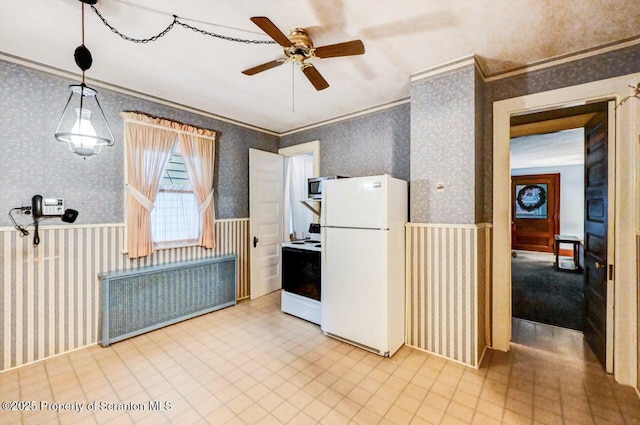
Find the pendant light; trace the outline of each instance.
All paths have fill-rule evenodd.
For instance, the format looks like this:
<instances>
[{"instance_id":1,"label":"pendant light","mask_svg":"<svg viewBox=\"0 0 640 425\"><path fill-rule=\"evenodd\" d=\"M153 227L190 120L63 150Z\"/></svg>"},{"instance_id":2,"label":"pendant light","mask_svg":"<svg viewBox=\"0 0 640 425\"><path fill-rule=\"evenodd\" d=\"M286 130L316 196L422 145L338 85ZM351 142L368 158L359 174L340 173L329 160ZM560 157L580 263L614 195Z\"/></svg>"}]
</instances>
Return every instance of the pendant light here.
<instances>
[{"instance_id":1,"label":"pendant light","mask_svg":"<svg viewBox=\"0 0 640 425\"><path fill-rule=\"evenodd\" d=\"M85 85L85 71L92 66L92 57L90 52L84 44L84 4L96 4L97 0L79 0L82 4L82 43L74 52L75 62L82 71L82 84L68 86L71 92L55 132L55 139L61 142L66 142L69 146L70 150L78 155L85 157L99 154L102 146L111 146L115 143L113 136L97 98L97 91Z\"/></svg>"}]
</instances>

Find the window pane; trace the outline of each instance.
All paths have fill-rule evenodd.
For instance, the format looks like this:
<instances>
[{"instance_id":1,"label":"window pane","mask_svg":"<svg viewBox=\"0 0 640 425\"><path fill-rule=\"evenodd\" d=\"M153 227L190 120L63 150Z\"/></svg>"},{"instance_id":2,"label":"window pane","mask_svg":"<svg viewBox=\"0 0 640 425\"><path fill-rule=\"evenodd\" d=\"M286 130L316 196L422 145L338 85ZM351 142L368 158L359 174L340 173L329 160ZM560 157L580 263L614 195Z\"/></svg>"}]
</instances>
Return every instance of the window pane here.
<instances>
[{"instance_id":1,"label":"window pane","mask_svg":"<svg viewBox=\"0 0 640 425\"><path fill-rule=\"evenodd\" d=\"M516 199L515 208L515 218L542 219L547 219L547 184L541 183L542 184L528 185L516 185L514 195Z\"/></svg>"},{"instance_id":2,"label":"window pane","mask_svg":"<svg viewBox=\"0 0 640 425\"><path fill-rule=\"evenodd\" d=\"M183 159L179 152L178 143L176 142L173 152L164 171L160 184L160 189L155 202L155 206L151 213L153 242L157 245L177 245L196 242L199 238L201 227L199 205L196 197L193 192L186 170Z\"/></svg>"},{"instance_id":3,"label":"window pane","mask_svg":"<svg viewBox=\"0 0 640 425\"><path fill-rule=\"evenodd\" d=\"M176 147L167 164L161 182L161 186L178 185L188 185L190 188L190 184L182 156L176 152L178 144Z\"/></svg>"},{"instance_id":4,"label":"window pane","mask_svg":"<svg viewBox=\"0 0 640 425\"><path fill-rule=\"evenodd\" d=\"M154 208L151 214L152 224L152 236L154 243L159 244L171 242L177 242L198 241L201 227L198 201L192 192L177 191L161 189L156 199Z\"/></svg>"}]
</instances>

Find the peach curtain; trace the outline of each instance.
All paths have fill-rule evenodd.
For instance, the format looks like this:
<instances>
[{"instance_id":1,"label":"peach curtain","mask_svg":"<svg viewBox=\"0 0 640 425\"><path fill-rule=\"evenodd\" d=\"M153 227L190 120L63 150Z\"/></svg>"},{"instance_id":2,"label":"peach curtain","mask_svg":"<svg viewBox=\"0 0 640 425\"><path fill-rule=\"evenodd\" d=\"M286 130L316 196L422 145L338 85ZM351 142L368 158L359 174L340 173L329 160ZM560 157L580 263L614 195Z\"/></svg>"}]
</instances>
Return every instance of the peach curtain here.
<instances>
[{"instance_id":1,"label":"peach curtain","mask_svg":"<svg viewBox=\"0 0 640 425\"><path fill-rule=\"evenodd\" d=\"M180 150L188 175L197 198L200 205L200 212L202 219L202 227L199 245L208 248L215 248L215 231L214 227L215 213L213 197L214 190L213 188L215 153L215 141L211 138L207 138L193 134L179 133Z\"/></svg>"},{"instance_id":2,"label":"peach curtain","mask_svg":"<svg viewBox=\"0 0 640 425\"><path fill-rule=\"evenodd\" d=\"M158 192L158 187L164 167L168 160L175 142L176 135L175 131L128 121L133 120L145 122L152 119L143 115L134 113L120 113L125 120L125 129L127 160L127 181L126 185L127 193L127 250L130 258L137 258L147 256L153 252L151 224L151 211ZM149 123L158 124L154 121Z\"/></svg>"}]
</instances>

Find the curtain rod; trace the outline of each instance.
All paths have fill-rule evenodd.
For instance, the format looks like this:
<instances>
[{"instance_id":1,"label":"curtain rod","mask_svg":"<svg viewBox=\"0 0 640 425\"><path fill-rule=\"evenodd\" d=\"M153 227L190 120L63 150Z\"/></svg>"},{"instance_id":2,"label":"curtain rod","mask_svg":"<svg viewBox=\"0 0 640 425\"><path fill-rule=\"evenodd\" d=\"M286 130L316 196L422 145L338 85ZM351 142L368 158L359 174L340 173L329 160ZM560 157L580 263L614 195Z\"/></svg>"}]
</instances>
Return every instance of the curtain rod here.
<instances>
[{"instance_id":1,"label":"curtain rod","mask_svg":"<svg viewBox=\"0 0 640 425\"><path fill-rule=\"evenodd\" d=\"M177 130L173 128L155 124L153 124L137 120L129 119L125 119L124 122L127 123L133 123L150 127L155 128L161 129L178 133L192 135L204 138L215 142L215 136L211 137L206 135L202 135L195 132L191 132L182 130ZM206 131L212 131L211 129Z\"/></svg>"}]
</instances>

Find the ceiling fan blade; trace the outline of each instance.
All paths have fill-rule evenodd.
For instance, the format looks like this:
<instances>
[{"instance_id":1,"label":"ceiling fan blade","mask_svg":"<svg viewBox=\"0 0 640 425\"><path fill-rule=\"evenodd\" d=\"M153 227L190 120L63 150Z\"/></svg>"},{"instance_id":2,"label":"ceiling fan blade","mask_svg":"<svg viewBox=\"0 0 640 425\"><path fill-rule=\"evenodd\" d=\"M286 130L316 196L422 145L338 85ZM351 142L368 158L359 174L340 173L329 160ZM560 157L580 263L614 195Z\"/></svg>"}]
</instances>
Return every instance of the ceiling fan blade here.
<instances>
[{"instance_id":1,"label":"ceiling fan blade","mask_svg":"<svg viewBox=\"0 0 640 425\"><path fill-rule=\"evenodd\" d=\"M358 55L365 53L365 48L363 42L360 40L352 40L354 41L345 42L331 45L323 46L319 47L315 49L315 56L319 58L325 58L345 56Z\"/></svg>"},{"instance_id":2,"label":"ceiling fan blade","mask_svg":"<svg viewBox=\"0 0 640 425\"><path fill-rule=\"evenodd\" d=\"M293 47L293 45L286 35L280 31L270 19L266 17L251 17L250 19L267 34L279 44L283 47Z\"/></svg>"},{"instance_id":3,"label":"ceiling fan blade","mask_svg":"<svg viewBox=\"0 0 640 425\"><path fill-rule=\"evenodd\" d=\"M322 76L314 66L310 64L306 64L302 69L302 71L307 78L308 78L311 83L318 91L328 88L329 84Z\"/></svg>"},{"instance_id":4,"label":"ceiling fan blade","mask_svg":"<svg viewBox=\"0 0 640 425\"><path fill-rule=\"evenodd\" d=\"M271 61L242 71L243 74L248 75L254 75L258 73L262 72L280 65L284 63L287 60L283 59L279 59L277 60Z\"/></svg>"}]
</instances>

